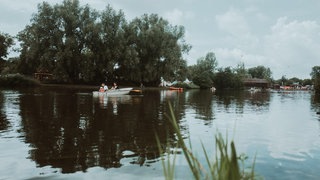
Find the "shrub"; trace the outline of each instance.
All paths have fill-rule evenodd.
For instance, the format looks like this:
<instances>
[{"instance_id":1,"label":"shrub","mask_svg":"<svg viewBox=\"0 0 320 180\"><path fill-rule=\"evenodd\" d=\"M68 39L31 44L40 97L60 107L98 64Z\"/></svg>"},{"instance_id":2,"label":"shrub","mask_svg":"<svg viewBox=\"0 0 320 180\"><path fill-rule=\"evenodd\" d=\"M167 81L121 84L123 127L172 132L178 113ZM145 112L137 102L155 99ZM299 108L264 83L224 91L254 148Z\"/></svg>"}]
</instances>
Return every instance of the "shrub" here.
<instances>
[{"instance_id":1,"label":"shrub","mask_svg":"<svg viewBox=\"0 0 320 180\"><path fill-rule=\"evenodd\" d=\"M40 82L32 78L28 77L18 74L9 74L7 75L1 75L0 78L0 85L3 87L31 87L40 85Z\"/></svg>"}]
</instances>

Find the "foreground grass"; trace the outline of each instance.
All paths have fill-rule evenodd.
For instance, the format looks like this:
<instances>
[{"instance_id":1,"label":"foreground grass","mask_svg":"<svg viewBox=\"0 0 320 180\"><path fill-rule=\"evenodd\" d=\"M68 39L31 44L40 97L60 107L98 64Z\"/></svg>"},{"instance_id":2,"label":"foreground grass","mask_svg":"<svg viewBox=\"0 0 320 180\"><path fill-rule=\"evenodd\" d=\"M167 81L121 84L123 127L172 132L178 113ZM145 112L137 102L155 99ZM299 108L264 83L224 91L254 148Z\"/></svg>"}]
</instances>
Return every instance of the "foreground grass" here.
<instances>
[{"instance_id":1,"label":"foreground grass","mask_svg":"<svg viewBox=\"0 0 320 180\"><path fill-rule=\"evenodd\" d=\"M170 108L170 115L169 119L176 134L178 142L176 149L179 147L182 149L184 156L193 175L194 179L198 180L203 179L207 180L211 179L224 180L254 179L258 179L257 178L254 171L254 167L255 163L252 164L251 170L245 172L244 161L248 158L244 153L238 156L236 150L235 145L233 141L230 142L230 152L228 147L228 140L224 140L221 134L215 135L216 149L214 158L210 158L202 142L201 144L206 161L205 167L198 159L193 153L191 144L188 148L183 138L179 127L176 121L172 108L171 104L169 104ZM160 142L158 136L157 139L159 150L161 154L166 154L168 160L162 159L162 163L164 174L166 179L169 180L175 179L175 163L177 154L173 153L173 158L170 157L172 150L168 144L167 148L164 151L161 147ZM239 161L241 162L241 166L239 165Z\"/></svg>"}]
</instances>

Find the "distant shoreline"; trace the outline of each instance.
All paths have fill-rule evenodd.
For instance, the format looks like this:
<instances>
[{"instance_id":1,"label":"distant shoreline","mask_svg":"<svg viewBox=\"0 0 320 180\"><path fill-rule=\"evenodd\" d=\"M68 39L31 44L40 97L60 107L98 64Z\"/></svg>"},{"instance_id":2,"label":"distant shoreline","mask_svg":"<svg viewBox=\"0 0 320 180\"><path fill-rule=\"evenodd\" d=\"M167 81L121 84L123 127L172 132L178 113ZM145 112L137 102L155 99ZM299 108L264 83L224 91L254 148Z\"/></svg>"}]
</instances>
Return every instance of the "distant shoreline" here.
<instances>
[{"instance_id":1,"label":"distant shoreline","mask_svg":"<svg viewBox=\"0 0 320 180\"><path fill-rule=\"evenodd\" d=\"M89 85L73 84L49 84L41 83L40 86L43 87L47 87L66 88L78 89L89 90L98 90L100 86L101 85ZM142 89L154 90L164 89L168 89L168 87L143 87ZM141 89L141 88L142 87L134 86L129 86L132 87L134 89ZM121 88L126 87L130 87L128 86L120 86L122 85L118 86ZM112 86L108 87L111 88L111 87Z\"/></svg>"}]
</instances>

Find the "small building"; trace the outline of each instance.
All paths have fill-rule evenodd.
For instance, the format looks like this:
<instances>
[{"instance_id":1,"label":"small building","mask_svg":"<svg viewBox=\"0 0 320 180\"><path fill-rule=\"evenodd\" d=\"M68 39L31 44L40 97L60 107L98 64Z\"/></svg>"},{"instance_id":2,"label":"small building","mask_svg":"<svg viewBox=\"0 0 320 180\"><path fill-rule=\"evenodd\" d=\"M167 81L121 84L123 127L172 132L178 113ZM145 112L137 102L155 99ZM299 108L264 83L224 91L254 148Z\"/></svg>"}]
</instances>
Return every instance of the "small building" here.
<instances>
[{"instance_id":1,"label":"small building","mask_svg":"<svg viewBox=\"0 0 320 180\"><path fill-rule=\"evenodd\" d=\"M270 84L268 80L264 79L252 78L247 78L249 79L244 79L243 82L245 87L253 87L268 88L270 87Z\"/></svg>"},{"instance_id":2,"label":"small building","mask_svg":"<svg viewBox=\"0 0 320 180\"><path fill-rule=\"evenodd\" d=\"M53 74L47 73L34 73L34 78L40 81L48 80L52 80L53 78Z\"/></svg>"}]
</instances>

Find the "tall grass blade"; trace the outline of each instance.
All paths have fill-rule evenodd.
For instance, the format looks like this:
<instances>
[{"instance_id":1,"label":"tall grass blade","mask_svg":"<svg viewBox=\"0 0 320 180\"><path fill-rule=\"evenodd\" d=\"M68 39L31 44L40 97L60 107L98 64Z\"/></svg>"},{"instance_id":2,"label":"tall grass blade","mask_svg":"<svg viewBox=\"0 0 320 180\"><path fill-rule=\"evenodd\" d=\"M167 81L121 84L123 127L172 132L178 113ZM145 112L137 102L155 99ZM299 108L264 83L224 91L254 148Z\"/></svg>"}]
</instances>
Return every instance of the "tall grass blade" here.
<instances>
[{"instance_id":1,"label":"tall grass blade","mask_svg":"<svg viewBox=\"0 0 320 180\"><path fill-rule=\"evenodd\" d=\"M177 138L178 143L175 149L178 149L178 145L182 149L184 156L193 175L194 179L208 179L227 180L250 179L254 179L255 177L254 168L256 156L254 160L252 168L251 173L245 173L245 170L241 171L239 164L239 159L243 161L247 158L238 157L235 145L233 141L231 141L230 146L230 153L228 147L228 138L224 139L219 132L215 137L215 156L211 161L202 141L201 144L208 169L208 172L200 162L198 158L193 155L192 150L192 144L189 137L189 150L184 140L178 124L175 117L171 104L169 102L170 115L168 118L172 126ZM170 152L166 147L168 159L167 164L164 163L164 159L162 163L165 175L167 180L170 180L174 178L175 163L176 159L176 153L174 153L174 157L172 161L170 159ZM163 151L158 136L156 136L159 149L159 151L162 155ZM171 147L168 143L167 147Z\"/></svg>"}]
</instances>

